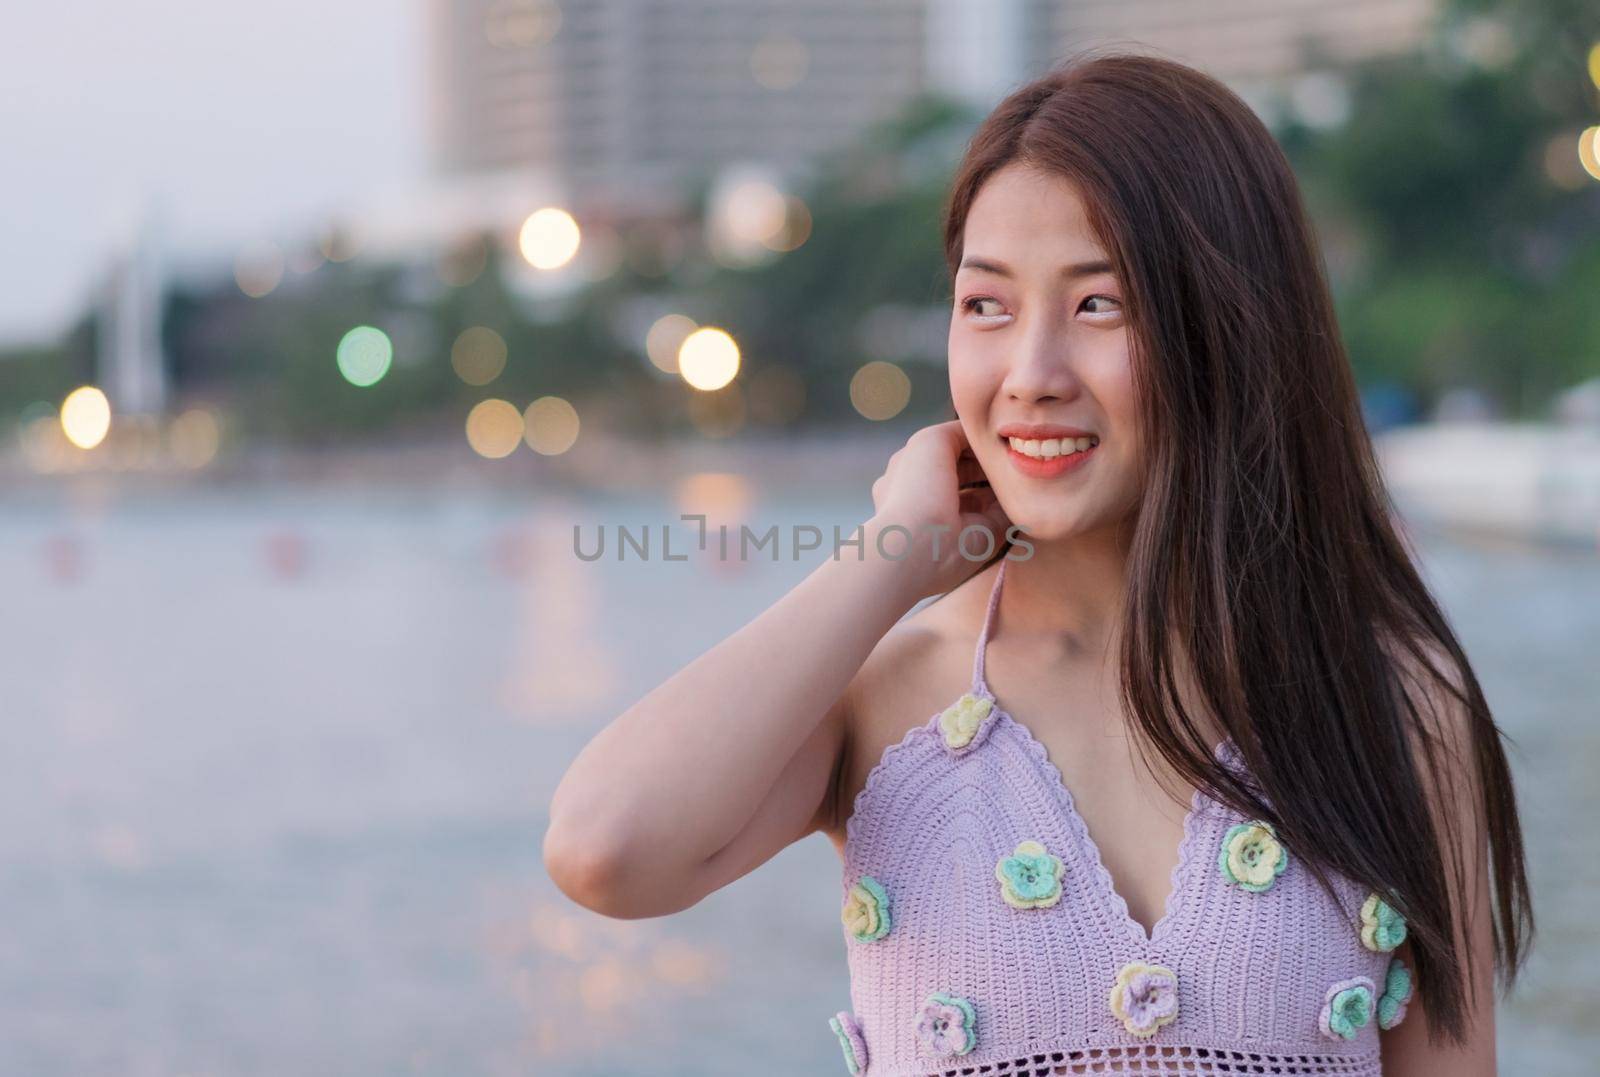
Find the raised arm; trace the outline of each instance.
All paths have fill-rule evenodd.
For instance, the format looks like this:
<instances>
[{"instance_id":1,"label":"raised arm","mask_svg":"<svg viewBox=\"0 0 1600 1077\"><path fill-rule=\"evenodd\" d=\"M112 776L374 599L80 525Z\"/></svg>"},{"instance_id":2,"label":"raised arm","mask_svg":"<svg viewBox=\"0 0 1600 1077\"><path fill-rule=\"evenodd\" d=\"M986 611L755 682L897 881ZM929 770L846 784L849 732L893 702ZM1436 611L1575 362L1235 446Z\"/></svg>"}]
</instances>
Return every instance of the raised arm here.
<instances>
[{"instance_id":1,"label":"raised arm","mask_svg":"<svg viewBox=\"0 0 1600 1077\"><path fill-rule=\"evenodd\" d=\"M853 547L827 559L779 601L646 695L600 731L571 764L554 793L544 845L545 867L570 898L603 914L632 919L678 912L765 862L788 844L828 825L849 703L849 685L879 639L921 598L952 588L980 566L954 551L954 538L963 527L980 522L1001 539L1007 525L990 495L959 495L960 479L975 473L958 421L919 429L894 456L873 489L875 513L863 526L864 554L858 561ZM908 528L917 539L904 557L881 556L876 538L892 523ZM891 556L902 549L903 536L890 534L883 544ZM937 559L932 552L936 525L946 527Z\"/></svg>"}]
</instances>

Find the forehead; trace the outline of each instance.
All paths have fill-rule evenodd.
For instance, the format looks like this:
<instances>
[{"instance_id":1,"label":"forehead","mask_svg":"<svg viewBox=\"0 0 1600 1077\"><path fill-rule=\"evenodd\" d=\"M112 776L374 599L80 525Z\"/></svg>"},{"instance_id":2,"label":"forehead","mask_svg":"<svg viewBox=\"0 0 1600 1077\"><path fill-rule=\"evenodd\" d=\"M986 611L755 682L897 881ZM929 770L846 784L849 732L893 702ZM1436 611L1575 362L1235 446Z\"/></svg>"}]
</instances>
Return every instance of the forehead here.
<instances>
[{"instance_id":1,"label":"forehead","mask_svg":"<svg viewBox=\"0 0 1600 1077\"><path fill-rule=\"evenodd\" d=\"M1064 177L1020 163L1012 163L995 172L980 188L968 213L963 232L963 250L1013 261L1037 261L1042 264L1076 260L1103 254L1103 249L1090 224L1086 207L1075 184Z\"/></svg>"}]
</instances>

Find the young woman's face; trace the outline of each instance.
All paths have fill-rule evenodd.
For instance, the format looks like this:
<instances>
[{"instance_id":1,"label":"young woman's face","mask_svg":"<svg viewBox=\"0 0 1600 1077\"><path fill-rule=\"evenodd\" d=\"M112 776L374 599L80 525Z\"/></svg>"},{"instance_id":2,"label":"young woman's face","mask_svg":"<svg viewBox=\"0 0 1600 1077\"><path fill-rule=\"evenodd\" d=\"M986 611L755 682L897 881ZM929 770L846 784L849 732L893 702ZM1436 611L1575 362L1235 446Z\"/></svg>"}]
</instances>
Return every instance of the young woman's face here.
<instances>
[{"instance_id":1,"label":"young woman's face","mask_svg":"<svg viewBox=\"0 0 1600 1077\"><path fill-rule=\"evenodd\" d=\"M1123 291L1094 235L1074 184L1019 163L998 170L981 186L966 220L949 336L949 369L953 402L974 452L1009 520L1042 542L1122 523L1139 504L1141 439L1131 373L1130 338L1123 306Z\"/></svg>"}]
</instances>

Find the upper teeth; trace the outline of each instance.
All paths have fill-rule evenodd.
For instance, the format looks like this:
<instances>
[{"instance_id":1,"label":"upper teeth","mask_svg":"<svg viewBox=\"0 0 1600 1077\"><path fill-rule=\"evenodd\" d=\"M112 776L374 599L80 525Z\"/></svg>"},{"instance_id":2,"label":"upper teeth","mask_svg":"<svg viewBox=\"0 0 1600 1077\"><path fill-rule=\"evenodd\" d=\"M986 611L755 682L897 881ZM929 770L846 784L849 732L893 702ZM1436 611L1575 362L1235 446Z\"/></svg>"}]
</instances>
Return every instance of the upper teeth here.
<instances>
[{"instance_id":1,"label":"upper teeth","mask_svg":"<svg viewBox=\"0 0 1600 1077\"><path fill-rule=\"evenodd\" d=\"M1009 444L1012 449L1029 456L1047 459L1084 451L1098 444L1098 438L1093 436L1083 436L1075 438L1047 439L1025 439L1017 437L1009 437Z\"/></svg>"}]
</instances>

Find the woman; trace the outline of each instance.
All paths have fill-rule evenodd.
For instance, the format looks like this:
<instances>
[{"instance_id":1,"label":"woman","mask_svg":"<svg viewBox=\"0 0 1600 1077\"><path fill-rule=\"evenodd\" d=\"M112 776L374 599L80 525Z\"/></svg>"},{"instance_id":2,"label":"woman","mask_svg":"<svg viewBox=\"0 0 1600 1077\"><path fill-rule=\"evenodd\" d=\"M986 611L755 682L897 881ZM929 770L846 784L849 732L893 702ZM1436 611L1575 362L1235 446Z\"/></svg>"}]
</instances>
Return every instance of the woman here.
<instances>
[{"instance_id":1,"label":"woman","mask_svg":"<svg viewBox=\"0 0 1600 1077\"><path fill-rule=\"evenodd\" d=\"M854 1004L830 1019L850 1072L874 1075L1104 1073L1481 1075L1494 1073L1494 969L1512 983L1534 930L1513 788L1496 726L1465 654L1395 531L1295 178L1268 130L1218 81L1163 58L1102 54L1058 69L1009 95L975 133L955 180L944 232L953 285L948 367L956 419L914 433L875 484L863 548L829 559L775 605L630 708L587 745L555 793L544 853L553 878L574 900L615 917L655 916L686 908L816 830L828 834L844 860L842 915ZM975 563L974 526L1000 539L998 556Z\"/></svg>"}]
</instances>

